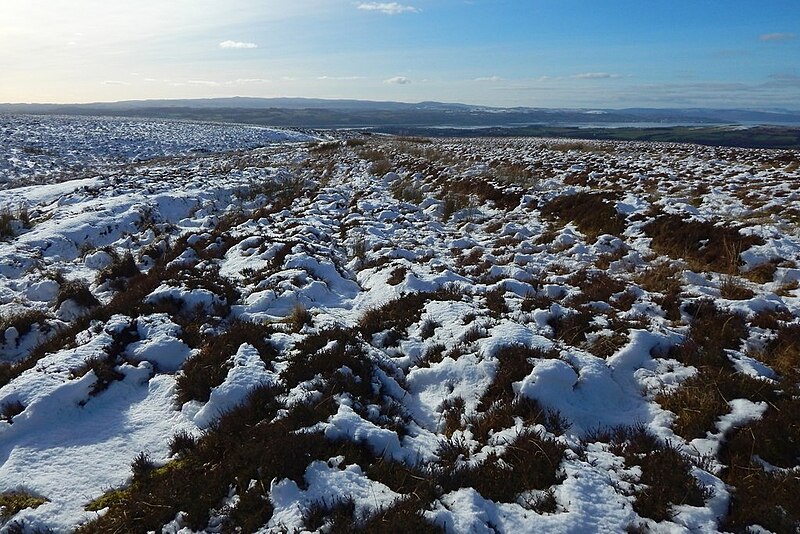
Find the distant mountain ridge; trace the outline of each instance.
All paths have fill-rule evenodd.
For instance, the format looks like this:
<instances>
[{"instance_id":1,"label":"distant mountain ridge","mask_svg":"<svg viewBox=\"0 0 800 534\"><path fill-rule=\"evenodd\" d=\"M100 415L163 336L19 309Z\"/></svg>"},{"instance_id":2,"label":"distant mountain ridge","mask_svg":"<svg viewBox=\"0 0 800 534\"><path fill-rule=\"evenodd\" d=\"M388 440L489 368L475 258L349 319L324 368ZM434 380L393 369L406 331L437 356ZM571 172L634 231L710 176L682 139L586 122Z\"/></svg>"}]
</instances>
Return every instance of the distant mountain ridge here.
<instances>
[{"instance_id":1,"label":"distant mountain ridge","mask_svg":"<svg viewBox=\"0 0 800 534\"><path fill-rule=\"evenodd\" d=\"M367 113L388 112L419 114L425 112L431 113L433 122L440 120L439 113L460 114L467 116L482 116L480 126L490 126L520 122L573 123L577 121L590 123L629 122L669 122L731 124L762 122L769 124L800 124L800 111L784 110L767 110L691 108L558 109L523 107L508 108L439 102L419 102L415 103L345 99L295 98L284 97L278 98L231 97L219 98L140 100L131 100L116 102L100 102L85 104L0 104L0 112L62 114L117 113L150 116L154 110L306 110Z\"/></svg>"}]
</instances>

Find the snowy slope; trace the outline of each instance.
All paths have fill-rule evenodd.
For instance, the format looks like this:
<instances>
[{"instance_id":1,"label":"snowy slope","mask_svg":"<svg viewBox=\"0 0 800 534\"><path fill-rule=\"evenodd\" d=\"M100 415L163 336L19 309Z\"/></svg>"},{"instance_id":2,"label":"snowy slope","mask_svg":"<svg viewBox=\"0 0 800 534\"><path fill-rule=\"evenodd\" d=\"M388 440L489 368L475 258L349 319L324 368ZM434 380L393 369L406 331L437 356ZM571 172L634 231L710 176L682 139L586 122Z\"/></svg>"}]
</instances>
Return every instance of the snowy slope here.
<instances>
[{"instance_id":1,"label":"snowy slope","mask_svg":"<svg viewBox=\"0 0 800 534\"><path fill-rule=\"evenodd\" d=\"M714 531L755 525L735 493L739 443L764 420L784 429L778 440L797 439L789 414L796 405L799 256L797 172L789 163L797 154L673 145L513 140L440 141L372 138L314 144L284 144L251 150L136 163L141 151L124 149L129 166L104 168L96 177L0 191L0 204L27 204L29 222L0 244L0 311L3 323L0 441L0 496L18 492L47 500L0 517L33 528L105 530L225 531L239 524L247 531L316 530L339 526L383 530L396 523L452 532ZM764 527L779 530L800 520L787 503L798 457L761 444L752 460L769 486L783 488ZM110 121L111 127L135 137L142 125ZM702 404L696 382L721 392ZM668 237L699 235L676 252ZM66 154L74 136L46 141ZM112 156L101 144L95 153L105 162ZM150 126L169 137L173 125ZM176 446L176 432L194 445Z\"/></svg>"}]
</instances>

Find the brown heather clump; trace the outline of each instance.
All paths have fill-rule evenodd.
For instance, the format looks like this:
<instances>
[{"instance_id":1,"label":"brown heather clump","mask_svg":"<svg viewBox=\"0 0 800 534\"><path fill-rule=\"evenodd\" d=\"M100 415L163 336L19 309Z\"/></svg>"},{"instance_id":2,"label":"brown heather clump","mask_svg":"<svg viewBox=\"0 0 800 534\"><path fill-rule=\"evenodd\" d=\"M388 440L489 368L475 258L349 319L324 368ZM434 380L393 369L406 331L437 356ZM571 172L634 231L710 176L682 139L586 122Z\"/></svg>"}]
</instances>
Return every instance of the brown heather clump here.
<instances>
[{"instance_id":1,"label":"brown heather clump","mask_svg":"<svg viewBox=\"0 0 800 534\"><path fill-rule=\"evenodd\" d=\"M710 491L699 483L690 473L691 463L680 451L668 442L661 442L642 426L633 426L598 430L585 437L583 442L590 443L600 441L609 443L611 452L624 458L627 465L640 467L642 474L638 482L644 486L634 492L634 509L639 515L658 521L674 519L672 506L684 504L695 506L703 506L705 500L711 496Z\"/></svg>"},{"instance_id":2,"label":"brown heather clump","mask_svg":"<svg viewBox=\"0 0 800 534\"><path fill-rule=\"evenodd\" d=\"M542 217L559 220L562 225L571 221L575 223L580 231L594 238L602 234L621 235L625 228L625 219L623 215L618 213L607 193L581 192L576 194L557 197L541 208Z\"/></svg>"},{"instance_id":3,"label":"brown heather clump","mask_svg":"<svg viewBox=\"0 0 800 534\"><path fill-rule=\"evenodd\" d=\"M504 297L505 289L502 285L490 290L485 293L486 305L490 312L491 316L499 319L504 314L508 312L509 310Z\"/></svg>"},{"instance_id":4,"label":"brown heather clump","mask_svg":"<svg viewBox=\"0 0 800 534\"><path fill-rule=\"evenodd\" d=\"M121 255L115 252L112 255L113 260L111 264L101 270L98 274L96 280L96 284L101 284L107 281L111 282L116 290L120 290L125 289L127 282L125 281L140 273L137 267L132 254L128 251Z\"/></svg>"},{"instance_id":5,"label":"brown heather clump","mask_svg":"<svg viewBox=\"0 0 800 534\"><path fill-rule=\"evenodd\" d=\"M487 409L496 403L511 404L515 398L513 383L523 380L533 369L532 359L557 358L558 354L555 350L548 351L538 348L519 345L509 345L500 349L496 355L498 362L497 372L492 383L481 398L478 409Z\"/></svg>"},{"instance_id":6,"label":"brown heather clump","mask_svg":"<svg viewBox=\"0 0 800 534\"><path fill-rule=\"evenodd\" d=\"M71 300L81 307L91 307L99 305L99 301L92 293L87 283L81 280L70 280L61 284L56 302L57 307L68 300Z\"/></svg>"},{"instance_id":7,"label":"brown heather clump","mask_svg":"<svg viewBox=\"0 0 800 534\"><path fill-rule=\"evenodd\" d=\"M730 412L729 399L744 398L757 402L770 402L777 398L772 385L768 382L726 369L719 369L712 367L702 367L697 374L686 380L673 392L659 394L655 400L664 408L676 414L677 418L674 425L674 432L688 440L706 436L706 432L715 431L715 424L720 417Z\"/></svg>"},{"instance_id":8,"label":"brown heather clump","mask_svg":"<svg viewBox=\"0 0 800 534\"><path fill-rule=\"evenodd\" d=\"M800 380L800 324L796 323L792 323L784 326L778 326L776 337L768 343L763 352L762 356L766 363L782 376L787 383L797 385Z\"/></svg>"},{"instance_id":9,"label":"brown heather clump","mask_svg":"<svg viewBox=\"0 0 800 534\"><path fill-rule=\"evenodd\" d=\"M313 321L313 317L309 310L304 306L298 303L293 307L292 311L283 321L296 333L301 331L306 326L310 326Z\"/></svg>"},{"instance_id":10,"label":"brown heather clump","mask_svg":"<svg viewBox=\"0 0 800 534\"><path fill-rule=\"evenodd\" d=\"M779 262L772 261L763 263L751 269L743 274L746 278L755 283L762 284L768 283L773 281Z\"/></svg>"},{"instance_id":11,"label":"brown heather clump","mask_svg":"<svg viewBox=\"0 0 800 534\"><path fill-rule=\"evenodd\" d=\"M551 438L541 436L533 431L523 430L508 443L502 456L491 452L481 464L465 466L451 471L445 471L438 480L443 489L450 491L464 487L472 487L484 497L497 502L515 502L518 495L523 492L536 489L544 490L560 482L559 468L566 446Z\"/></svg>"},{"instance_id":12,"label":"brown heather clump","mask_svg":"<svg viewBox=\"0 0 800 534\"><path fill-rule=\"evenodd\" d=\"M359 321L359 328L365 339L369 340L373 334L386 330L392 330L399 333L403 333L413 324L419 320L424 306L429 300L461 300L461 292L456 288L444 287L434 292L411 293L401 296L378 307L366 311Z\"/></svg>"},{"instance_id":13,"label":"brown heather clump","mask_svg":"<svg viewBox=\"0 0 800 534\"><path fill-rule=\"evenodd\" d=\"M593 322L596 315L594 311L586 307L582 307L577 310L570 311L561 315L552 317L547 323L553 330L555 338L560 340L569 345L577 346L586 341L587 334L594 331L598 328Z\"/></svg>"},{"instance_id":14,"label":"brown heather clump","mask_svg":"<svg viewBox=\"0 0 800 534\"><path fill-rule=\"evenodd\" d=\"M38 325L40 328L45 327L49 318L47 314L38 310L31 309L15 313L0 316L0 333L4 333L9 328L14 327L20 336L24 336L32 331L34 325Z\"/></svg>"},{"instance_id":15,"label":"brown heather clump","mask_svg":"<svg viewBox=\"0 0 800 534\"><path fill-rule=\"evenodd\" d=\"M652 238L651 247L656 253L675 259L682 259L688 262L692 269L699 272L708 270L733 274L738 272L740 261L740 254L752 246L764 244L760 237L742 235L738 229L703 221L688 220L678 215L670 214L660 216L643 227L646 234Z\"/></svg>"},{"instance_id":16,"label":"brown heather clump","mask_svg":"<svg viewBox=\"0 0 800 534\"><path fill-rule=\"evenodd\" d=\"M568 305L573 306L591 302L610 302L612 295L623 292L626 288L626 283L621 280L613 278L603 271L597 270L581 269L566 280L568 284L578 287L581 291L580 295L570 298L567 302Z\"/></svg>"},{"instance_id":17,"label":"brown heather clump","mask_svg":"<svg viewBox=\"0 0 800 534\"><path fill-rule=\"evenodd\" d=\"M723 480L733 488L728 513L722 525L726 530L743 531L751 525L757 524L774 532L797 532L800 528L800 480L794 471L766 471L763 461L784 469L797 469L800 462L800 401L793 398L773 402L761 419L733 431L724 444L719 456L721 462L727 466L722 475Z\"/></svg>"},{"instance_id":18,"label":"brown heather clump","mask_svg":"<svg viewBox=\"0 0 800 534\"><path fill-rule=\"evenodd\" d=\"M661 294L652 298L664 311L666 318L673 321L681 319L680 310L680 298L682 291L682 281L679 268L668 261L663 261L652 264L646 269L635 277L636 283L649 292L655 292Z\"/></svg>"},{"instance_id":19,"label":"brown heather clump","mask_svg":"<svg viewBox=\"0 0 800 534\"><path fill-rule=\"evenodd\" d=\"M738 314L721 310L710 299L703 299L686 306L686 311L691 315L691 323L689 331L684 341L670 350L669 356L687 365L692 365L696 367L711 366L722 368L730 367L731 363L725 353L725 349L738 349L747 334L746 322L742 316Z\"/></svg>"},{"instance_id":20,"label":"brown heather clump","mask_svg":"<svg viewBox=\"0 0 800 534\"><path fill-rule=\"evenodd\" d=\"M272 327L245 321L236 320L221 334L207 338L196 355L187 360L177 378L177 403L181 405L192 400L204 402L209 399L211 390L225 380L230 367L228 361L238 350L243 343L248 343L257 349L261 358L267 365L271 365L277 352L268 339L273 332Z\"/></svg>"},{"instance_id":21,"label":"brown heather clump","mask_svg":"<svg viewBox=\"0 0 800 534\"><path fill-rule=\"evenodd\" d=\"M521 191L517 188L504 187L498 184L492 183L491 179L485 177L480 178L466 178L458 180L449 180L444 183L442 192L446 195L476 196L482 203L491 202L497 207L503 209L512 209L519 205L521 198Z\"/></svg>"}]
</instances>

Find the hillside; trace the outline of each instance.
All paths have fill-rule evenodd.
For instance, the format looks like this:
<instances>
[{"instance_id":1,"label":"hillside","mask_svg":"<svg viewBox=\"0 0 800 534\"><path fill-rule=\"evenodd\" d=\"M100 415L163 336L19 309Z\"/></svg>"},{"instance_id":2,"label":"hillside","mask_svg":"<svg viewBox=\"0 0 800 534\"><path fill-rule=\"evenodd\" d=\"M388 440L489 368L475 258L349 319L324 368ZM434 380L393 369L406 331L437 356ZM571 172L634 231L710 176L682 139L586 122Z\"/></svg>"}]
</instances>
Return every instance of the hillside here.
<instances>
[{"instance_id":1,"label":"hillside","mask_svg":"<svg viewBox=\"0 0 800 534\"><path fill-rule=\"evenodd\" d=\"M672 143L511 138L415 138L333 132L294 132L202 124L85 119L99 134L75 143L88 124L11 117L4 125L7 135L0 221L0 524L12 531L147 532L412 531L416 532L743 531L756 525L778 533L800 528L800 391L800 201L797 151L724 148Z\"/></svg>"}]
</instances>

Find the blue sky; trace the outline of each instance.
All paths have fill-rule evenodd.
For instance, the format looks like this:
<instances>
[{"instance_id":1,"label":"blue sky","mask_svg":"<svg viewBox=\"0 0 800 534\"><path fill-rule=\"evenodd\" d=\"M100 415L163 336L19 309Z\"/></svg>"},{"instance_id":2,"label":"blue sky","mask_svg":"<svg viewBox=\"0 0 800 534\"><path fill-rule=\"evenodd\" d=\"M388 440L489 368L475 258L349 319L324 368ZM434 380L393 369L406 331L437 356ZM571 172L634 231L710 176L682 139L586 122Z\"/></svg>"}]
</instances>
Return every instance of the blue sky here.
<instances>
[{"instance_id":1,"label":"blue sky","mask_svg":"<svg viewBox=\"0 0 800 534\"><path fill-rule=\"evenodd\" d=\"M432 100L502 106L565 107L780 107L800 110L800 0L652 0L407 0L400 2L370 2L339 0L139 0L135 2L100 0L0 0L0 102L85 102L129 99L231 96L294 96L408 101Z\"/></svg>"}]
</instances>

